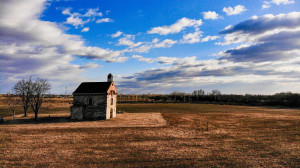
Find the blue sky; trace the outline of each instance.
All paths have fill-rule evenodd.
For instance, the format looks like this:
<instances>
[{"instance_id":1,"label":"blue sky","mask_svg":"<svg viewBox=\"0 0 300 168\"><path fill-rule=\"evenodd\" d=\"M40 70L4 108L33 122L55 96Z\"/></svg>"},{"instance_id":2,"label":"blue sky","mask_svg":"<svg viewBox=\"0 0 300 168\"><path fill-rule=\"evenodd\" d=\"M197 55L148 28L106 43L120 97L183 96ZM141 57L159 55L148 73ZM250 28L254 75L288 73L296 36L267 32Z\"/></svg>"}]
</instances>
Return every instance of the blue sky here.
<instances>
[{"instance_id":1,"label":"blue sky","mask_svg":"<svg viewBox=\"0 0 300 168\"><path fill-rule=\"evenodd\" d=\"M203 89L208 92L213 89L219 89L222 93L245 94L272 94L284 91L300 92L300 4L299 0L262 0L252 1L248 0L232 1L217 0L213 1L196 0L178 1L142 1L138 0L124 1L118 0L88 1L70 0L66 1L26 0L1 0L0 14L0 24L1 94L9 91L18 80L32 76L48 79L52 87L51 93L64 93L67 85L71 94L82 81L105 81L108 73L112 73L120 93L127 94L160 93L169 93L175 90L190 92L197 89Z\"/></svg>"}]
</instances>

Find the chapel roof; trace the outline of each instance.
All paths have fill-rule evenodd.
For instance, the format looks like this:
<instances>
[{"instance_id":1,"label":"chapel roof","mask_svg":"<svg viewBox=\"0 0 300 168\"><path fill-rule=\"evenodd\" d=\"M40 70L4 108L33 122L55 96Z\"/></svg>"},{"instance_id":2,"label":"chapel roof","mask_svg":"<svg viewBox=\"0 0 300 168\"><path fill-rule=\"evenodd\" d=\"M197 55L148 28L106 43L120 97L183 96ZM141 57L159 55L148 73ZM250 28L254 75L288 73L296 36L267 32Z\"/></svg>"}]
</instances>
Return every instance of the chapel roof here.
<instances>
[{"instance_id":1,"label":"chapel roof","mask_svg":"<svg viewBox=\"0 0 300 168\"><path fill-rule=\"evenodd\" d=\"M81 83L77 89L73 92L73 94L76 93L107 93L108 90L113 82L84 82L82 83Z\"/></svg>"}]
</instances>

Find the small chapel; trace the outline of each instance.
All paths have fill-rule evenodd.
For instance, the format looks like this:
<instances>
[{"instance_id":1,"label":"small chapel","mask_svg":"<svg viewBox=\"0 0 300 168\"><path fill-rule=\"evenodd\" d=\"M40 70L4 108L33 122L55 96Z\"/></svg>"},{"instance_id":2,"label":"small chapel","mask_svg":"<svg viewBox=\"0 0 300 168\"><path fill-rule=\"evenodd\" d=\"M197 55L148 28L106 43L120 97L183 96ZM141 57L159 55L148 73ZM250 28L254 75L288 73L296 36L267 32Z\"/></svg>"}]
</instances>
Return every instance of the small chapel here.
<instances>
[{"instance_id":1,"label":"small chapel","mask_svg":"<svg viewBox=\"0 0 300 168\"><path fill-rule=\"evenodd\" d=\"M78 87L73 93L73 104L71 107L70 118L74 120L81 120L102 119L106 119L115 118L116 116L117 91L116 87L113 81L113 75L109 74L107 78L107 82L85 82L81 83Z\"/></svg>"}]
</instances>

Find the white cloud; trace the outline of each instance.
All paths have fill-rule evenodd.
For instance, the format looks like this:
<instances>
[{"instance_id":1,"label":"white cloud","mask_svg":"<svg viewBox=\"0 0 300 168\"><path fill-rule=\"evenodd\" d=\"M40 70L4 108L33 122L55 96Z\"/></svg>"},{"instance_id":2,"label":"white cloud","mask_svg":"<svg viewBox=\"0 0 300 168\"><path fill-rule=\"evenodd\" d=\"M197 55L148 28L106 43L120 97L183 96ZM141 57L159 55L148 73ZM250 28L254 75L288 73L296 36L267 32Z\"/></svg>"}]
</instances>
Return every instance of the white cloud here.
<instances>
[{"instance_id":1,"label":"white cloud","mask_svg":"<svg viewBox=\"0 0 300 168\"><path fill-rule=\"evenodd\" d=\"M122 53L121 51L116 51L105 49L104 49L97 47L89 47L79 46L81 47L76 48L78 47L66 48L66 50L67 52L73 55L83 57L89 59L102 59L108 62L125 62L123 61L127 60L127 57L121 57ZM114 60L115 58L115 61Z\"/></svg>"},{"instance_id":2,"label":"white cloud","mask_svg":"<svg viewBox=\"0 0 300 168\"><path fill-rule=\"evenodd\" d=\"M150 63L154 62L158 62L160 64L172 64L176 65L183 64L192 64L196 61L196 57L195 56L191 57L178 58L176 57L166 57L150 58L146 58L140 55L133 55L132 58L135 58L140 60L138 61Z\"/></svg>"},{"instance_id":3,"label":"white cloud","mask_svg":"<svg viewBox=\"0 0 300 168\"><path fill-rule=\"evenodd\" d=\"M150 58L146 58L139 55L133 55L132 58L136 58L139 59L140 62L143 62L152 63L154 60Z\"/></svg>"},{"instance_id":4,"label":"white cloud","mask_svg":"<svg viewBox=\"0 0 300 168\"><path fill-rule=\"evenodd\" d=\"M159 57L154 60L161 64L173 64L179 61L180 60L185 60L183 59L182 59L174 57Z\"/></svg>"},{"instance_id":5,"label":"white cloud","mask_svg":"<svg viewBox=\"0 0 300 168\"><path fill-rule=\"evenodd\" d=\"M142 45L138 47L133 49L132 51L135 52L145 53L148 52L152 47L153 49L153 45L151 44L146 44Z\"/></svg>"},{"instance_id":6,"label":"white cloud","mask_svg":"<svg viewBox=\"0 0 300 168\"><path fill-rule=\"evenodd\" d=\"M283 5L295 3L295 1L293 0L273 0L269 1L264 1L264 5L263 3L262 8L265 9L271 7L272 4L280 5L283 4Z\"/></svg>"},{"instance_id":7,"label":"white cloud","mask_svg":"<svg viewBox=\"0 0 300 168\"><path fill-rule=\"evenodd\" d=\"M268 3L266 3L263 5L262 6L263 9L270 8L272 6ZM266 2L265 0L264 2Z\"/></svg>"},{"instance_id":8,"label":"white cloud","mask_svg":"<svg viewBox=\"0 0 300 168\"><path fill-rule=\"evenodd\" d=\"M96 20L96 23L102 23L113 22L113 20L109 18L104 18Z\"/></svg>"},{"instance_id":9,"label":"white cloud","mask_svg":"<svg viewBox=\"0 0 300 168\"><path fill-rule=\"evenodd\" d=\"M235 43L243 43L239 46L226 51L219 54L222 58L233 61L238 62L254 62L258 63L261 62L288 61L296 58L300 58L299 50L300 46L300 12L293 12L286 14L272 15L268 14L260 17L253 17L247 20L220 32L220 34L225 34L224 40L221 44L223 45Z\"/></svg>"},{"instance_id":10,"label":"white cloud","mask_svg":"<svg viewBox=\"0 0 300 168\"><path fill-rule=\"evenodd\" d=\"M300 12L290 12L292 13L274 15L268 14L264 15L260 17L256 16L249 19L234 26L228 26L223 30L219 33L225 34L224 42L220 43L222 45L226 45L234 43L242 43L240 42L249 43L257 43L263 38L270 36L279 36L279 34L287 31L292 32L299 31L300 27Z\"/></svg>"},{"instance_id":11,"label":"white cloud","mask_svg":"<svg viewBox=\"0 0 300 168\"><path fill-rule=\"evenodd\" d=\"M153 42L144 42L144 45L142 45L136 48L132 49L132 52L136 52L145 53L149 51L150 49L155 48L167 48L171 47L178 42L176 40L166 39L160 42L158 38L156 38L151 41Z\"/></svg>"},{"instance_id":12,"label":"white cloud","mask_svg":"<svg viewBox=\"0 0 300 168\"><path fill-rule=\"evenodd\" d=\"M62 12L62 14L71 16L86 17L100 17L103 15L101 12L97 12L99 11L99 8L92 8L88 9L86 13L82 14L81 14L77 12L72 13L71 10L73 9L69 7L70 8L65 8Z\"/></svg>"},{"instance_id":13,"label":"white cloud","mask_svg":"<svg viewBox=\"0 0 300 168\"><path fill-rule=\"evenodd\" d=\"M208 36L204 37L201 41L201 42L205 42L218 39L220 37L218 36Z\"/></svg>"},{"instance_id":14,"label":"white cloud","mask_svg":"<svg viewBox=\"0 0 300 168\"><path fill-rule=\"evenodd\" d=\"M111 35L111 37L115 38L121 36L123 32L119 31L115 32L117 33Z\"/></svg>"},{"instance_id":15,"label":"white cloud","mask_svg":"<svg viewBox=\"0 0 300 168\"><path fill-rule=\"evenodd\" d=\"M150 90L160 93L164 91L170 92L174 90L167 90L170 89L179 88L186 89L187 87L192 89L207 88L217 89L232 88L227 92L242 94L248 93L263 94L272 94L277 92L286 91L298 92L300 88L300 81L299 77L300 71L300 40L300 12L292 12L287 14L256 16L235 25L228 26L219 33L225 35L224 42L229 44L234 43L242 43L238 47L223 51L218 53L219 59L201 60L197 60L197 57L169 57L145 58L141 56L134 57L140 61L152 63L157 62L160 64L169 64L163 67L148 69L123 78L120 82L124 90L134 90L140 93L146 93ZM207 36L200 41L212 40L218 38L217 36ZM230 35L230 39L225 37ZM236 89L237 87L242 89Z\"/></svg>"},{"instance_id":16,"label":"white cloud","mask_svg":"<svg viewBox=\"0 0 300 168\"><path fill-rule=\"evenodd\" d=\"M87 68L94 68L98 65L93 64L89 64L85 66L74 65L70 62L74 60L74 57L84 57L88 59L101 59L110 62L116 62L125 61L128 57L122 57L122 51L116 51L95 47L85 46L83 41L80 36L76 35L67 34L55 23L48 21L44 21L39 19L46 6L46 1L38 1L25 0L21 1L4 1L0 7L0 44L1 42L0 50L1 92L5 92L7 88L18 80L30 75L37 76L48 79L56 90L62 85L71 84L75 86L81 81L87 80L87 78L81 77L81 74L85 72ZM70 10L65 9L63 13L68 14Z\"/></svg>"},{"instance_id":17,"label":"white cloud","mask_svg":"<svg viewBox=\"0 0 300 168\"><path fill-rule=\"evenodd\" d=\"M202 12L204 19L208 20L206 19L212 19L213 20L222 18L222 17L218 15L220 14L218 14L214 11L210 11L206 12Z\"/></svg>"},{"instance_id":18,"label":"white cloud","mask_svg":"<svg viewBox=\"0 0 300 168\"><path fill-rule=\"evenodd\" d=\"M67 15L72 15L71 12L71 8L69 7L70 8L65 8L62 12L62 14Z\"/></svg>"},{"instance_id":19,"label":"white cloud","mask_svg":"<svg viewBox=\"0 0 300 168\"><path fill-rule=\"evenodd\" d=\"M65 8L62 12L63 15L67 15L69 16L66 21L65 23L68 24L70 24L76 27L81 26L81 27L85 24L89 22L94 21L97 17L101 17L103 14L101 12L97 12L99 11L99 8L92 8L88 9L86 13L83 14L76 12L73 13L71 12L72 8Z\"/></svg>"},{"instance_id":20,"label":"white cloud","mask_svg":"<svg viewBox=\"0 0 300 168\"><path fill-rule=\"evenodd\" d=\"M142 58L142 56L140 55L133 55L132 58Z\"/></svg>"},{"instance_id":21,"label":"white cloud","mask_svg":"<svg viewBox=\"0 0 300 168\"><path fill-rule=\"evenodd\" d=\"M177 33L183 30L187 27L194 27L196 28L202 25L202 20L200 19L198 20L186 18L185 17L178 20L173 24L169 26L155 27L148 31L149 34L157 34L164 35Z\"/></svg>"},{"instance_id":22,"label":"white cloud","mask_svg":"<svg viewBox=\"0 0 300 168\"><path fill-rule=\"evenodd\" d=\"M152 41L152 43L156 43L160 40L158 38L154 38Z\"/></svg>"},{"instance_id":23,"label":"white cloud","mask_svg":"<svg viewBox=\"0 0 300 168\"><path fill-rule=\"evenodd\" d=\"M76 27L81 26L85 25L84 24L89 22L91 20L87 20L83 21L80 17L76 16L75 16L71 15L73 16L68 17L65 23L68 24L70 24Z\"/></svg>"},{"instance_id":24,"label":"white cloud","mask_svg":"<svg viewBox=\"0 0 300 168\"><path fill-rule=\"evenodd\" d=\"M250 85L255 90L235 90L235 87L228 93L235 93L244 94L250 91L250 93L263 93L270 94L270 92L265 92L264 90L267 83L269 88L271 83L279 87L275 91L279 92L282 91L282 87L294 91L300 89L299 85L297 88L292 88L296 85L289 85L292 83L296 84L300 82L299 78L295 78L300 72L300 67L296 68L295 59L289 63L285 63L281 61L275 62L267 62L263 64L257 63L253 63L233 62L229 60L223 59L199 60L195 57L175 58L177 57L161 57L154 59L150 59L148 63L157 62L161 64L169 64L169 66L160 68L155 68L135 73L134 75L123 77L119 82L123 87L123 89L128 90L134 89L139 93L143 93L153 89L159 93L163 90L169 89L180 88L184 89L188 87L192 89L199 89L199 87L210 86L214 89L219 89L220 85L224 88L226 85L231 86L239 86L239 88L249 88ZM136 57L139 61L143 61L141 56ZM274 66L278 67L274 70ZM294 68L286 68L291 66ZM169 92L174 90L168 90Z\"/></svg>"},{"instance_id":25,"label":"white cloud","mask_svg":"<svg viewBox=\"0 0 300 168\"><path fill-rule=\"evenodd\" d=\"M99 16L101 17L103 14L101 12L97 12L99 11L99 8L94 8L96 9L89 8L91 9L87 9L89 10L82 16L86 17Z\"/></svg>"},{"instance_id":26,"label":"white cloud","mask_svg":"<svg viewBox=\"0 0 300 168\"><path fill-rule=\"evenodd\" d=\"M295 1L293 0L272 0L271 2L277 5L284 4L288 4L295 3Z\"/></svg>"},{"instance_id":27,"label":"white cloud","mask_svg":"<svg viewBox=\"0 0 300 168\"><path fill-rule=\"evenodd\" d=\"M135 42L131 41L135 39L135 36L133 35L125 35L125 37L121 38L118 40L118 44L116 45L126 45L130 47L131 48L133 48L142 45L140 44L144 44L141 42L133 43Z\"/></svg>"},{"instance_id":28,"label":"white cloud","mask_svg":"<svg viewBox=\"0 0 300 168\"><path fill-rule=\"evenodd\" d=\"M176 40L166 39L162 41L163 42L157 43L152 47L155 48L168 48L173 46L177 41Z\"/></svg>"},{"instance_id":29,"label":"white cloud","mask_svg":"<svg viewBox=\"0 0 300 168\"><path fill-rule=\"evenodd\" d=\"M224 30L227 30L232 28L234 26L231 25L229 25L225 27Z\"/></svg>"},{"instance_id":30,"label":"white cloud","mask_svg":"<svg viewBox=\"0 0 300 168\"><path fill-rule=\"evenodd\" d=\"M84 65L80 66L80 69L85 69L96 68L101 67L99 65L93 62L90 62Z\"/></svg>"},{"instance_id":31,"label":"white cloud","mask_svg":"<svg viewBox=\"0 0 300 168\"><path fill-rule=\"evenodd\" d=\"M183 39L180 40L181 43L187 43L191 44L193 43L200 42L200 38L201 38L203 32L198 29L196 29L194 33L190 33L183 35Z\"/></svg>"},{"instance_id":32,"label":"white cloud","mask_svg":"<svg viewBox=\"0 0 300 168\"><path fill-rule=\"evenodd\" d=\"M206 36L205 38L201 39L202 35L203 32L201 31L197 28L194 33L190 33L183 35L183 37L180 41L180 43L187 43L191 44L199 42L206 42L212 40L216 40L216 39L220 37L218 36Z\"/></svg>"},{"instance_id":33,"label":"white cloud","mask_svg":"<svg viewBox=\"0 0 300 168\"><path fill-rule=\"evenodd\" d=\"M112 62L124 62L128 60L128 57L122 57L118 56L120 57L111 57L107 59L107 62L111 63Z\"/></svg>"},{"instance_id":34,"label":"white cloud","mask_svg":"<svg viewBox=\"0 0 300 168\"><path fill-rule=\"evenodd\" d=\"M243 14L242 13L247 10L244 6L240 5L235 6L234 8L230 7L224 7L223 10L226 14L226 15L230 16L231 15Z\"/></svg>"},{"instance_id":35,"label":"white cloud","mask_svg":"<svg viewBox=\"0 0 300 168\"><path fill-rule=\"evenodd\" d=\"M82 29L81 32L88 32L90 30L89 27L86 27Z\"/></svg>"}]
</instances>

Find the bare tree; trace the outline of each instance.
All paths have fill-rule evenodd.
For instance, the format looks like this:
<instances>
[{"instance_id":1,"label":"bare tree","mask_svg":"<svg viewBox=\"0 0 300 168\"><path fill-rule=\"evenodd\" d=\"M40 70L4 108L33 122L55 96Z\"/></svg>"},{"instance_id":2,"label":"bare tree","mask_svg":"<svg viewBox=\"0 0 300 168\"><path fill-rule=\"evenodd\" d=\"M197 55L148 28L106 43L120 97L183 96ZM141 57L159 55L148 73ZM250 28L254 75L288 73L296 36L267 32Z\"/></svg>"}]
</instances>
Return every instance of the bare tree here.
<instances>
[{"instance_id":1,"label":"bare tree","mask_svg":"<svg viewBox=\"0 0 300 168\"><path fill-rule=\"evenodd\" d=\"M32 89L30 96L30 105L35 114L35 120L37 120L38 116L39 109L41 108L44 100L44 94L51 90L51 85L46 81L48 80L42 79L37 79L37 80L33 82L32 86L31 90Z\"/></svg>"},{"instance_id":2,"label":"bare tree","mask_svg":"<svg viewBox=\"0 0 300 168\"><path fill-rule=\"evenodd\" d=\"M193 93L193 96L197 97L196 98L197 103L199 101L199 97L201 97L205 95L205 91L201 89L193 91L192 95Z\"/></svg>"},{"instance_id":3,"label":"bare tree","mask_svg":"<svg viewBox=\"0 0 300 168\"><path fill-rule=\"evenodd\" d=\"M213 95L214 100L217 100L217 97L221 95L221 92L220 91L215 89L216 90L212 90L210 94L212 97Z\"/></svg>"},{"instance_id":4,"label":"bare tree","mask_svg":"<svg viewBox=\"0 0 300 168\"><path fill-rule=\"evenodd\" d=\"M20 98L17 96L13 94L13 91L11 94L9 93L5 96L5 100L4 100L5 102L9 107L13 114L13 119L15 119L15 113L17 105L20 103Z\"/></svg>"},{"instance_id":5,"label":"bare tree","mask_svg":"<svg viewBox=\"0 0 300 168\"><path fill-rule=\"evenodd\" d=\"M212 90L211 93L211 95L217 96L222 94L221 93L219 90Z\"/></svg>"},{"instance_id":6,"label":"bare tree","mask_svg":"<svg viewBox=\"0 0 300 168\"><path fill-rule=\"evenodd\" d=\"M30 106L30 97L32 86L32 77L29 77L28 80L26 80L22 79L22 80L17 82L17 83L14 87L14 89L17 95L20 97L22 106L23 106L24 111L24 115L25 117L27 116L27 112Z\"/></svg>"}]
</instances>

